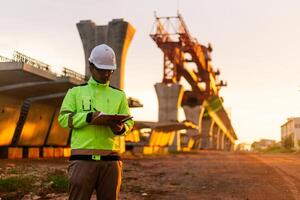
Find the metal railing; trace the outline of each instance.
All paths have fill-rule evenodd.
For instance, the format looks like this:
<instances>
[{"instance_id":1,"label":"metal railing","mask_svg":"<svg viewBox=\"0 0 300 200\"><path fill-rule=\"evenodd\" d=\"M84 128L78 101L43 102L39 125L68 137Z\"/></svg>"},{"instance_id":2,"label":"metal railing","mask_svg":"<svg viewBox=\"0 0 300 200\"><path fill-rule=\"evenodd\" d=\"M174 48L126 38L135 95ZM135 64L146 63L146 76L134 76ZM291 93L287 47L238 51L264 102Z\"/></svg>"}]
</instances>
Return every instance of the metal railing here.
<instances>
[{"instance_id":1,"label":"metal railing","mask_svg":"<svg viewBox=\"0 0 300 200\"><path fill-rule=\"evenodd\" d=\"M25 55L17 51L15 51L13 55L13 60L17 62L20 62L25 63L42 70L46 71L50 71L51 66L47 64L35 59Z\"/></svg>"},{"instance_id":2,"label":"metal railing","mask_svg":"<svg viewBox=\"0 0 300 200\"><path fill-rule=\"evenodd\" d=\"M0 62L19 62L23 63L28 64L36 68L55 74L55 73L51 71L51 66L43 62L25 55L17 51L14 51L13 58L11 59L8 58L0 55ZM62 74L62 76L74 78L81 81L87 80L87 77L74 71L67 68L63 67Z\"/></svg>"},{"instance_id":3,"label":"metal railing","mask_svg":"<svg viewBox=\"0 0 300 200\"><path fill-rule=\"evenodd\" d=\"M12 62L13 60L6 57L0 55L0 62Z\"/></svg>"},{"instance_id":4,"label":"metal railing","mask_svg":"<svg viewBox=\"0 0 300 200\"><path fill-rule=\"evenodd\" d=\"M86 76L85 76L74 71L67 68L63 67L62 76L74 78L79 80L83 80L82 81L86 79Z\"/></svg>"}]
</instances>

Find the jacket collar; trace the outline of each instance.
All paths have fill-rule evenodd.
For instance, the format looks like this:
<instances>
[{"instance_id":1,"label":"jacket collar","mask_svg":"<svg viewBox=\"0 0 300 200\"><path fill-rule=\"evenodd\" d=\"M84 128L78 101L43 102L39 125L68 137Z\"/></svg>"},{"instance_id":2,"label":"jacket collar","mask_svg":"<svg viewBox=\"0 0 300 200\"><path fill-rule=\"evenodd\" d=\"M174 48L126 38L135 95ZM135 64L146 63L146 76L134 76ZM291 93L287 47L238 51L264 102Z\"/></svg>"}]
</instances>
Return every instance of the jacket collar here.
<instances>
[{"instance_id":1,"label":"jacket collar","mask_svg":"<svg viewBox=\"0 0 300 200\"><path fill-rule=\"evenodd\" d=\"M103 84L102 84L98 82L91 76L88 82L88 84L99 88L104 88L109 87L109 80L107 83Z\"/></svg>"}]
</instances>

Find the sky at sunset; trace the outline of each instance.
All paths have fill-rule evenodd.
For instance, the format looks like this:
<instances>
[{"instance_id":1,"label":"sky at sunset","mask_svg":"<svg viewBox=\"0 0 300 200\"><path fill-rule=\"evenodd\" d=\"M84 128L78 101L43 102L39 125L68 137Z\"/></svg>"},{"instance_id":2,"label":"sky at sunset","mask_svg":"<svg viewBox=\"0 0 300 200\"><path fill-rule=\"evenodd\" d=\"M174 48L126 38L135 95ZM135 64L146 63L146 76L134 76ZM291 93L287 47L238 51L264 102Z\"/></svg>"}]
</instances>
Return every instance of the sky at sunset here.
<instances>
[{"instance_id":1,"label":"sky at sunset","mask_svg":"<svg viewBox=\"0 0 300 200\"><path fill-rule=\"evenodd\" d=\"M84 55L81 41L75 24L81 20L91 19L98 25L105 25L114 18L123 18L136 28L136 32L128 51L125 72L125 91L127 95L137 98L145 105L143 109L132 109L132 114L136 120L147 120L156 121L158 108L154 85L162 80L163 60L163 54L149 36L154 20L154 11L160 16L175 16L178 10L182 15L192 36L205 45L209 42L213 45L212 60L213 67L221 71L220 79L227 81L229 85L220 91L220 95L224 98L225 107L230 111L233 125L238 136L240 142L251 142L261 138L280 139L280 127L288 117L300 117L300 0L228 0L224 1L220 0L130 0L126 1L120 0L28 0L24 1L10 0L0 0L1 9L0 16L0 56L12 57L13 50L17 50L27 55L40 60L53 66L53 71L60 71L62 67L67 67L80 73L84 73ZM181 111L180 120L184 118Z\"/></svg>"}]
</instances>

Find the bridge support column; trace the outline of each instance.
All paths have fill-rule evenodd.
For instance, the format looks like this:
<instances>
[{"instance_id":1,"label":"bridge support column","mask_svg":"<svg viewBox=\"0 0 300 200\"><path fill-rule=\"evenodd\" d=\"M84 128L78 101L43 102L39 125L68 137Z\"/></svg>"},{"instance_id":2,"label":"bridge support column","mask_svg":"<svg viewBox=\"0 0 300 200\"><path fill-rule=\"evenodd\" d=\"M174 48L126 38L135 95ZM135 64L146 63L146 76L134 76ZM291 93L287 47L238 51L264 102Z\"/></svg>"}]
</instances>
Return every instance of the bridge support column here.
<instances>
[{"instance_id":1,"label":"bridge support column","mask_svg":"<svg viewBox=\"0 0 300 200\"><path fill-rule=\"evenodd\" d=\"M220 145L221 141L220 138L221 132L222 132L220 128L218 127L216 138L216 143L217 141L216 148L218 150L222 149L221 148L221 143Z\"/></svg>"},{"instance_id":2,"label":"bridge support column","mask_svg":"<svg viewBox=\"0 0 300 200\"><path fill-rule=\"evenodd\" d=\"M200 120L201 119L204 112L204 107L203 107L199 105L197 106L192 107L190 106L183 106L184 111L186 118L186 120L190 121L199 126L198 130L193 129L189 129L187 130L188 144L189 144L191 140L193 144L194 145L189 148L195 148L196 146L197 143L198 145L201 141L200 140L201 125Z\"/></svg>"},{"instance_id":3,"label":"bridge support column","mask_svg":"<svg viewBox=\"0 0 300 200\"><path fill-rule=\"evenodd\" d=\"M219 134L220 132L219 137L219 148L220 150L224 150L225 146L224 142L225 136L224 132L221 130L220 130Z\"/></svg>"},{"instance_id":4,"label":"bridge support column","mask_svg":"<svg viewBox=\"0 0 300 200\"><path fill-rule=\"evenodd\" d=\"M228 151L230 150L230 142L228 138L229 137L225 137L225 150Z\"/></svg>"},{"instance_id":5,"label":"bridge support column","mask_svg":"<svg viewBox=\"0 0 300 200\"><path fill-rule=\"evenodd\" d=\"M233 151L234 150L234 146L231 140L227 137L225 137L225 150L228 151Z\"/></svg>"},{"instance_id":6,"label":"bridge support column","mask_svg":"<svg viewBox=\"0 0 300 200\"><path fill-rule=\"evenodd\" d=\"M231 149L229 150L234 151L235 149L235 143L233 142L231 142Z\"/></svg>"},{"instance_id":7,"label":"bridge support column","mask_svg":"<svg viewBox=\"0 0 300 200\"><path fill-rule=\"evenodd\" d=\"M210 149L212 144L212 128L213 120L211 118L207 117L203 118L202 117L201 130L201 135L202 141L201 148L206 149Z\"/></svg>"},{"instance_id":8,"label":"bridge support column","mask_svg":"<svg viewBox=\"0 0 300 200\"><path fill-rule=\"evenodd\" d=\"M158 98L159 110L158 122L163 122L178 121L178 109L180 105L182 99L183 91L183 86L179 84L172 84L169 86L162 83L156 83L155 86L156 93Z\"/></svg>"},{"instance_id":9,"label":"bridge support column","mask_svg":"<svg viewBox=\"0 0 300 200\"><path fill-rule=\"evenodd\" d=\"M211 148L215 150L217 149L218 141L218 135L219 129L217 125L215 124L217 123L213 123L212 126L212 132L211 130L212 136L212 143Z\"/></svg>"},{"instance_id":10,"label":"bridge support column","mask_svg":"<svg viewBox=\"0 0 300 200\"><path fill-rule=\"evenodd\" d=\"M183 94L183 86L179 84L174 84L168 85L161 83L156 83L155 85L155 89L157 94L159 107L159 112L158 121L161 122L165 122L178 121L178 108L180 107ZM180 144L180 136L179 132L175 132L175 137L171 146L170 149L174 151L174 150L178 151L181 149Z\"/></svg>"},{"instance_id":11,"label":"bridge support column","mask_svg":"<svg viewBox=\"0 0 300 200\"><path fill-rule=\"evenodd\" d=\"M89 63L88 59L91 51L96 45L104 43L112 47L115 52L116 56L117 68L113 74L111 79L110 84L118 88L123 89L124 87L124 68L126 57L127 51L135 32L135 29L127 22L123 21L123 19L114 19L106 25L96 26L95 23L90 20L84 20L77 23L77 27L81 38L84 50L86 67L85 74L86 76L90 76Z\"/></svg>"},{"instance_id":12,"label":"bridge support column","mask_svg":"<svg viewBox=\"0 0 300 200\"><path fill-rule=\"evenodd\" d=\"M233 147L233 145L229 138L228 139L228 151L232 151Z\"/></svg>"}]
</instances>

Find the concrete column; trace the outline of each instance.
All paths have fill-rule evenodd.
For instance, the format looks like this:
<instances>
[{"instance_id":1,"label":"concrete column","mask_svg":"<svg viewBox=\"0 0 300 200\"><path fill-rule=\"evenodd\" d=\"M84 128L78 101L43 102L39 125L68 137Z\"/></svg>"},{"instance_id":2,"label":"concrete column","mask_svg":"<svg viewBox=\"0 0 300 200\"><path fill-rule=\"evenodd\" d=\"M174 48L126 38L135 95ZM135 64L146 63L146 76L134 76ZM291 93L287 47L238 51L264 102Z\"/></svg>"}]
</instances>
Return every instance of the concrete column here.
<instances>
[{"instance_id":1,"label":"concrete column","mask_svg":"<svg viewBox=\"0 0 300 200\"><path fill-rule=\"evenodd\" d=\"M195 142L194 146L192 147L195 149L201 149L202 142L202 138L201 135L199 135L194 138Z\"/></svg>"},{"instance_id":2,"label":"concrete column","mask_svg":"<svg viewBox=\"0 0 300 200\"><path fill-rule=\"evenodd\" d=\"M224 137L224 146L223 150L227 151L227 144L228 146L227 142L227 138L225 134Z\"/></svg>"},{"instance_id":3,"label":"concrete column","mask_svg":"<svg viewBox=\"0 0 300 200\"><path fill-rule=\"evenodd\" d=\"M227 151L231 150L230 149L230 142L227 136L226 135L224 140L225 146L225 148L223 148Z\"/></svg>"},{"instance_id":4,"label":"concrete column","mask_svg":"<svg viewBox=\"0 0 300 200\"><path fill-rule=\"evenodd\" d=\"M213 123L212 126L211 134L212 142L211 148L216 150L217 149L218 141L218 135L219 129L216 123Z\"/></svg>"},{"instance_id":5,"label":"concrete column","mask_svg":"<svg viewBox=\"0 0 300 200\"><path fill-rule=\"evenodd\" d=\"M220 141L221 143L220 139L221 131L222 130L218 127L216 139L217 144L216 145L216 149L219 150L221 149Z\"/></svg>"},{"instance_id":6,"label":"concrete column","mask_svg":"<svg viewBox=\"0 0 300 200\"><path fill-rule=\"evenodd\" d=\"M231 139L228 139L228 151L232 151L233 147L233 143L229 140Z\"/></svg>"},{"instance_id":7,"label":"concrete column","mask_svg":"<svg viewBox=\"0 0 300 200\"><path fill-rule=\"evenodd\" d=\"M188 129L187 132L187 136L188 138L187 142L189 142L189 140L194 140L196 145L197 143L198 145L200 139L201 125L201 121L200 121L202 114L203 116L204 109L202 106L198 105L199 106L190 107L192 106L183 106L184 111L186 118L186 120L193 122L194 124L198 125L199 129L198 130L192 129Z\"/></svg>"},{"instance_id":8,"label":"concrete column","mask_svg":"<svg viewBox=\"0 0 300 200\"><path fill-rule=\"evenodd\" d=\"M226 136L225 139L225 150L228 151L233 151L234 149L234 145L232 141Z\"/></svg>"},{"instance_id":9,"label":"concrete column","mask_svg":"<svg viewBox=\"0 0 300 200\"><path fill-rule=\"evenodd\" d=\"M184 90L182 85L178 84L172 84L168 85L161 83L156 83L155 85L155 89L157 94L159 107L158 120L160 122L171 122L178 121L178 108L180 107L183 94ZM171 146L170 145L170 150L173 151L179 151L181 148L180 143L180 133L176 131L175 136L175 137Z\"/></svg>"},{"instance_id":10,"label":"concrete column","mask_svg":"<svg viewBox=\"0 0 300 200\"><path fill-rule=\"evenodd\" d=\"M127 51L135 32L135 29L127 22L122 19L114 19L106 25L96 26L95 23L90 20L84 20L77 23L77 27L81 38L84 50L86 67L85 74L86 76L90 76L89 65L88 59L91 51L96 45L104 43L108 45L113 48L116 54L117 70L113 74L111 79L110 84L118 88L123 89L124 87L124 70Z\"/></svg>"},{"instance_id":11,"label":"concrete column","mask_svg":"<svg viewBox=\"0 0 300 200\"><path fill-rule=\"evenodd\" d=\"M178 121L178 108L180 107L183 94L183 86L179 84L174 84L168 85L161 83L155 83L155 88L158 99L159 108L158 119L159 122L163 122Z\"/></svg>"},{"instance_id":12,"label":"concrete column","mask_svg":"<svg viewBox=\"0 0 300 200\"><path fill-rule=\"evenodd\" d=\"M225 135L223 131L221 129L220 131L219 140L220 150L224 150L225 144L224 146L224 141Z\"/></svg>"},{"instance_id":13,"label":"concrete column","mask_svg":"<svg viewBox=\"0 0 300 200\"><path fill-rule=\"evenodd\" d=\"M200 117L203 113L204 112L204 108L202 106L198 105L199 106L190 107L192 106L185 106L181 107L185 110L184 111L186 118L186 120L190 121L199 126L199 130L201 128L200 125L201 125L200 122Z\"/></svg>"},{"instance_id":14,"label":"concrete column","mask_svg":"<svg viewBox=\"0 0 300 200\"><path fill-rule=\"evenodd\" d=\"M212 148L211 147L212 140L211 136L211 132L212 124L213 122L211 118L207 117L206 117L202 119L201 128L202 126L201 130L202 142L201 148L206 149Z\"/></svg>"},{"instance_id":15,"label":"concrete column","mask_svg":"<svg viewBox=\"0 0 300 200\"><path fill-rule=\"evenodd\" d=\"M230 148L231 146L230 151L234 151L235 149L235 143L233 142L229 143L231 144Z\"/></svg>"},{"instance_id":16,"label":"concrete column","mask_svg":"<svg viewBox=\"0 0 300 200\"><path fill-rule=\"evenodd\" d=\"M173 141L173 142L169 148L170 151L180 151L181 149L181 147L180 142L181 144L180 138L180 134L177 130L175 133L175 135Z\"/></svg>"}]
</instances>

